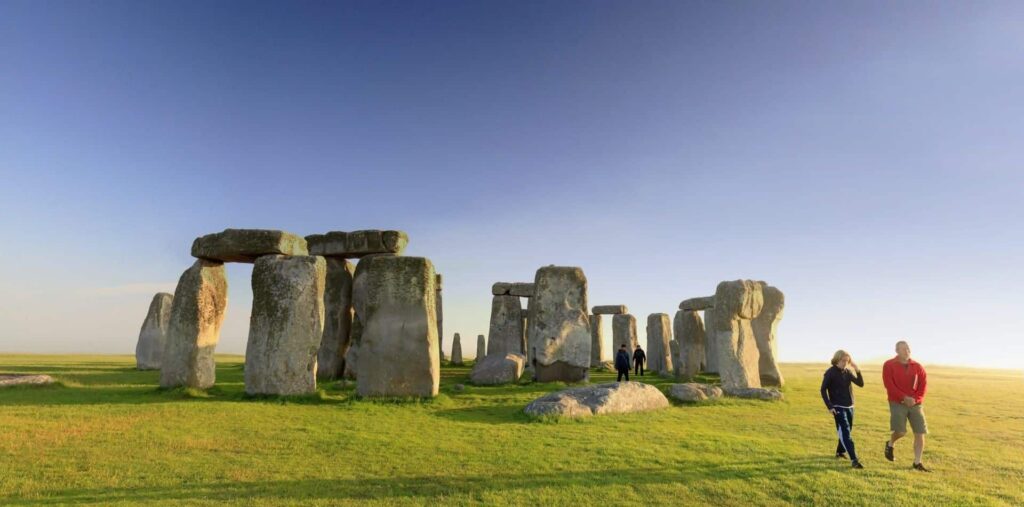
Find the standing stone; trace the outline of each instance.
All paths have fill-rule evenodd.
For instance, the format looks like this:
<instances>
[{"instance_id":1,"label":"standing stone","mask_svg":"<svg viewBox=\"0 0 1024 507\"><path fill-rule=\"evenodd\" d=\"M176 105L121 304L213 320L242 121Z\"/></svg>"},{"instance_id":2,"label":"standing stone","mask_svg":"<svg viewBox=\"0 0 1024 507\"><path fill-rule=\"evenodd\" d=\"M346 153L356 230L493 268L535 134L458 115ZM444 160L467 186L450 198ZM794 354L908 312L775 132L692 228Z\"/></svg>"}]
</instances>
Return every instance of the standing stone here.
<instances>
[{"instance_id":1,"label":"standing stone","mask_svg":"<svg viewBox=\"0 0 1024 507\"><path fill-rule=\"evenodd\" d=\"M264 256L257 259L252 274L253 304L245 360L244 377L246 393L252 395L296 395L316 392L317 358L325 326L325 291L327 268L326 259L318 256Z\"/></svg>"},{"instance_id":2,"label":"standing stone","mask_svg":"<svg viewBox=\"0 0 1024 507\"><path fill-rule=\"evenodd\" d=\"M477 349L475 359L474 357L475 362L481 361L487 354L486 344L486 340L484 335L480 334L477 338Z\"/></svg>"},{"instance_id":3,"label":"standing stone","mask_svg":"<svg viewBox=\"0 0 1024 507\"><path fill-rule=\"evenodd\" d=\"M137 369L141 370L160 369L164 345L169 324L173 299L173 295L166 293L157 293L152 300L145 319L140 330L136 350Z\"/></svg>"},{"instance_id":4,"label":"standing stone","mask_svg":"<svg viewBox=\"0 0 1024 507\"><path fill-rule=\"evenodd\" d=\"M714 307L704 309L703 319L703 323L706 333L704 359L704 366L701 370L710 373L719 373L718 346L713 333L711 333L712 324L715 320Z\"/></svg>"},{"instance_id":5,"label":"standing stone","mask_svg":"<svg viewBox=\"0 0 1024 507\"><path fill-rule=\"evenodd\" d=\"M438 395L440 372L435 301L436 294L434 265L426 258L383 255L363 258L358 265L353 289L357 314L362 322L362 331L357 369L357 394L366 397L432 397Z\"/></svg>"},{"instance_id":6,"label":"standing stone","mask_svg":"<svg viewBox=\"0 0 1024 507\"><path fill-rule=\"evenodd\" d=\"M528 357L527 350L528 352L528 342L527 338L528 324L528 316L529 312L528 308L523 308L522 313L523 333L521 339L521 349L520 353ZM530 365L528 360L527 369Z\"/></svg>"},{"instance_id":7,"label":"standing stone","mask_svg":"<svg viewBox=\"0 0 1024 507\"><path fill-rule=\"evenodd\" d=\"M629 361L630 368L633 368L633 353L638 344L636 328L636 320L634 316L630 314L617 314L612 317L613 347L612 355L617 354L623 344L626 345Z\"/></svg>"},{"instance_id":8,"label":"standing stone","mask_svg":"<svg viewBox=\"0 0 1024 507\"><path fill-rule=\"evenodd\" d=\"M362 333L362 326L358 315L354 315L352 321L350 333L350 344L348 350L345 355L344 368L344 378L349 379L356 379L358 356L358 351ZM355 294L353 291L353 303L355 300Z\"/></svg>"},{"instance_id":9,"label":"standing stone","mask_svg":"<svg viewBox=\"0 0 1024 507\"><path fill-rule=\"evenodd\" d=\"M602 314L594 314L590 316L591 348L591 360L590 367L602 367L603 346L604 338L602 326Z\"/></svg>"},{"instance_id":10,"label":"standing stone","mask_svg":"<svg viewBox=\"0 0 1024 507\"><path fill-rule=\"evenodd\" d=\"M211 387L215 381L214 353L227 305L227 282L223 262L198 259L179 279L172 304L170 320L162 358L160 386L164 388L182 386L204 389Z\"/></svg>"},{"instance_id":11,"label":"standing stone","mask_svg":"<svg viewBox=\"0 0 1024 507\"><path fill-rule=\"evenodd\" d=\"M529 301L529 314L528 343L531 361L535 361L535 374L538 381L544 382L557 381L576 382L588 379L591 352L590 347L591 340L587 298L587 280L581 268L548 266L539 269L535 276L535 294Z\"/></svg>"},{"instance_id":12,"label":"standing stone","mask_svg":"<svg viewBox=\"0 0 1024 507\"><path fill-rule=\"evenodd\" d=\"M679 374L681 378L688 380L693 379L701 370L701 366L705 356L705 333L704 324L700 316L696 311L686 310L678 310L675 317L674 328L680 350L676 357L679 361Z\"/></svg>"},{"instance_id":13,"label":"standing stone","mask_svg":"<svg viewBox=\"0 0 1024 507\"><path fill-rule=\"evenodd\" d=\"M219 233L205 235L194 240L191 250L192 257L222 262L238 262L253 263L259 256L270 255L308 255L307 243L305 239L290 233L274 230L244 229L227 229Z\"/></svg>"},{"instance_id":14,"label":"standing stone","mask_svg":"<svg viewBox=\"0 0 1024 507\"><path fill-rule=\"evenodd\" d=\"M326 271L323 305L325 314L322 338L317 356L317 378L321 380L330 380L342 378L345 368L345 358L350 346L350 337L353 315L352 288L354 272L354 264L343 258L330 257L325 259Z\"/></svg>"},{"instance_id":15,"label":"standing stone","mask_svg":"<svg viewBox=\"0 0 1024 507\"><path fill-rule=\"evenodd\" d=\"M664 313L655 313L648 316L646 329L648 350L649 366L650 370L666 377L672 373L673 360L670 350L670 345L672 329L669 316Z\"/></svg>"},{"instance_id":16,"label":"standing stone","mask_svg":"<svg viewBox=\"0 0 1024 507\"><path fill-rule=\"evenodd\" d=\"M764 303L762 289L759 283L746 280L721 282L718 286L715 297L714 318L710 330L717 347L718 366L723 390L730 390L761 387L758 364L759 352L751 324L751 320L757 317L761 311Z\"/></svg>"},{"instance_id":17,"label":"standing stone","mask_svg":"<svg viewBox=\"0 0 1024 507\"><path fill-rule=\"evenodd\" d=\"M436 310L437 332L438 340L439 358L442 363L445 359L443 347L443 317L442 294L442 275L438 273L436 276Z\"/></svg>"},{"instance_id":18,"label":"standing stone","mask_svg":"<svg viewBox=\"0 0 1024 507\"><path fill-rule=\"evenodd\" d=\"M681 363L680 348L679 343L676 339L670 340L670 353L673 360L673 376L678 379L681 375Z\"/></svg>"},{"instance_id":19,"label":"standing stone","mask_svg":"<svg viewBox=\"0 0 1024 507\"><path fill-rule=\"evenodd\" d=\"M464 363L461 342L461 338L459 333L455 333L453 340L451 358L451 364L455 366L462 366Z\"/></svg>"},{"instance_id":20,"label":"standing stone","mask_svg":"<svg viewBox=\"0 0 1024 507\"><path fill-rule=\"evenodd\" d=\"M756 339L759 351L759 373L762 386L783 387L784 380L776 360L777 352L777 326L783 315L784 303L784 294L778 289L761 282L764 301L764 306L761 312L752 322L753 331Z\"/></svg>"},{"instance_id":21,"label":"standing stone","mask_svg":"<svg viewBox=\"0 0 1024 507\"><path fill-rule=\"evenodd\" d=\"M487 355L496 354L503 356L509 353L521 354L523 332L522 307L520 297L509 295L492 296L492 302L489 327Z\"/></svg>"}]
</instances>

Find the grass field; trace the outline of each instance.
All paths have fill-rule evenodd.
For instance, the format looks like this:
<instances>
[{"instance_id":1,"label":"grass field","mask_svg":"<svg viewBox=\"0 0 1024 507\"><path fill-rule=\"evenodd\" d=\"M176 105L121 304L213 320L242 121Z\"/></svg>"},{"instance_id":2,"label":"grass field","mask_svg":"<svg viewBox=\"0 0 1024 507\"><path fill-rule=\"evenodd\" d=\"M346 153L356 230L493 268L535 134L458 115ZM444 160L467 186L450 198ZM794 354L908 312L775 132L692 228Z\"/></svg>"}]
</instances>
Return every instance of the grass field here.
<instances>
[{"instance_id":1,"label":"grass field","mask_svg":"<svg viewBox=\"0 0 1024 507\"><path fill-rule=\"evenodd\" d=\"M817 392L824 365L784 364L786 402L736 400L676 406L658 412L589 418L583 421L534 422L522 413L523 405L559 384L538 384L453 390L453 384L467 382L468 368L443 368L441 396L426 402L374 402L355 399L351 386L325 385L320 395L297 400L247 399L243 396L241 357L218 357L217 386L206 393L155 390L158 372L138 372L129 356L64 356L0 355L0 373L47 373L58 377L59 385L0 390L0 505L116 504L263 505L403 504L566 505L748 505L819 504L842 505L1024 505L1024 382L1021 372L930 367L927 412L930 432L925 461L935 472L926 474L910 470L912 453L909 439L897 446L897 463L885 462L881 450L888 431L888 414L878 366L865 368L867 387L858 390L854 436L866 468L858 471L833 458L835 430ZM664 387L671 381L647 377L643 380ZM594 373L594 381L614 380L611 374Z\"/></svg>"}]
</instances>

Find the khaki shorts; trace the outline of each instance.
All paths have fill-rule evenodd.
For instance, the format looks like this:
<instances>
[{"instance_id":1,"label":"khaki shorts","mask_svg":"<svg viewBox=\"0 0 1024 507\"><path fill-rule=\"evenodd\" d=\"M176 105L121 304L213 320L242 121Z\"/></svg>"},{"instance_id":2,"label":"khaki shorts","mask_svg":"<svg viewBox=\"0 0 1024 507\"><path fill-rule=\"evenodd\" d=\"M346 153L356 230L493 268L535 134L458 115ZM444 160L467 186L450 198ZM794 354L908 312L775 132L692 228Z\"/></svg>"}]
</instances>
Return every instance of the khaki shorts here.
<instances>
[{"instance_id":1,"label":"khaki shorts","mask_svg":"<svg viewBox=\"0 0 1024 507\"><path fill-rule=\"evenodd\" d=\"M906 433L908 418L914 434L928 434L923 405L919 404L912 407L889 401L890 413L890 425L891 431L901 433Z\"/></svg>"}]
</instances>

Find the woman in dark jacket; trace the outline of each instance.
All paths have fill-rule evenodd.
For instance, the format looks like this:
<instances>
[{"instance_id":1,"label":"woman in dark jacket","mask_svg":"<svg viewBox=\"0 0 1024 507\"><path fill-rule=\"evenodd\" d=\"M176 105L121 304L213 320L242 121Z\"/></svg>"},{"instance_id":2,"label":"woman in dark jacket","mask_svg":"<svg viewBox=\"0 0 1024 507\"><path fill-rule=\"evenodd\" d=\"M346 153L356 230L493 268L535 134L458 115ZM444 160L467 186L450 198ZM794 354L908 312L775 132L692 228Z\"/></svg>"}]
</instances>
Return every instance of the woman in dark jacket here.
<instances>
[{"instance_id":1,"label":"woman in dark jacket","mask_svg":"<svg viewBox=\"0 0 1024 507\"><path fill-rule=\"evenodd\" d=\"M836 458L845 458L848 452L853 468L859 469L863 468L857 457L852 436L854 410L853 395L851 384L855 384L860 387L864 386L863 376L849 354L842 350L838 350L834 355L831 362L832 366L825 372L821 388L821 396L829 412L833 415L839 440L836 450ZM851 372L850 367L857 373Z\"/></svg>"}]
</instances>

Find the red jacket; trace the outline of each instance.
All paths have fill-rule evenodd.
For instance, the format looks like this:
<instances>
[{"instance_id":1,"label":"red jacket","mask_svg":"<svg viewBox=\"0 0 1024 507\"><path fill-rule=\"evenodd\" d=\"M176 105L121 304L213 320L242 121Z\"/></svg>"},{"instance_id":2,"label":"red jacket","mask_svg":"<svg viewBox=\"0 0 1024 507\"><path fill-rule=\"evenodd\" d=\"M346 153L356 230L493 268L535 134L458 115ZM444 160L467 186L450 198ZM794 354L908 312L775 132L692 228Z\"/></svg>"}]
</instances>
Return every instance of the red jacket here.
<instances>
[{"instance_id":1,"label":"red jacket","mask_svg":"<svg viewBox=\"0 0 1024 507\"><path fill-rule=\"evenodd\" d=\"M902 365L897 356L884 363L882 372L884 385L888 395L888 401L900 403L907 396L913 397L917 404L922 403L926 392L927 382L925 368L911 358L906 366Z\"/></svg>"}]
</instances>

